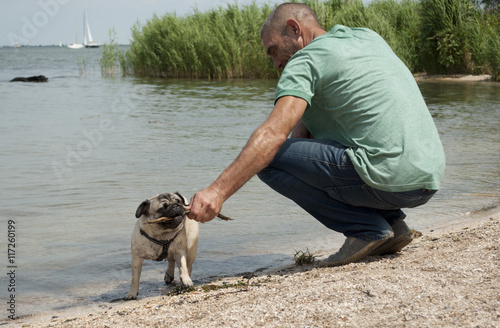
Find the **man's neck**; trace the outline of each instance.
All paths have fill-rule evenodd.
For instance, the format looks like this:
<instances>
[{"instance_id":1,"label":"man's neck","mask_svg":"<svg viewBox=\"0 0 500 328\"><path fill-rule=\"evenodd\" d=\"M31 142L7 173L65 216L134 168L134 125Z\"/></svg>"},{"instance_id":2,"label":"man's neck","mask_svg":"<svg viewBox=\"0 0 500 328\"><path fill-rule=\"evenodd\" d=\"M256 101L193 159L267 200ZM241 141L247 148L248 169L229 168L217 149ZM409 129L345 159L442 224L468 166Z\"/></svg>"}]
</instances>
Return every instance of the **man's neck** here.
<instances>
[{"instance_id":1,"label":"man's neck","mask_svg":"<svg viewBox=\"0 0 500 328\"><path fill-rule=\"evenodd\" d=\"M309 33L306 33L304 36L304 46L306 46L310 43L316 38L328 32L325 31L325 30L319 27L315 27L310 29Z\"/></svg>"}]
</instances>

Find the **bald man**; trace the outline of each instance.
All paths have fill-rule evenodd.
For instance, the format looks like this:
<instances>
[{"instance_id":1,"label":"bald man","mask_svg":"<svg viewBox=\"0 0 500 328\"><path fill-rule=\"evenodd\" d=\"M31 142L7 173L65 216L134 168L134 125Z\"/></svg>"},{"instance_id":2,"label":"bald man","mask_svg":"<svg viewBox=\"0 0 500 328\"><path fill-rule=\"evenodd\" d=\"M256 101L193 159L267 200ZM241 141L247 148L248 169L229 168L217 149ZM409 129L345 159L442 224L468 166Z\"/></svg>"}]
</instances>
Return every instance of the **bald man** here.
<instances>
[{"instance_id":1,"label":"bald man","mask_svg":"<svg viewBox=\"0 0 500 328\"><path fill-rule=\"evenodd\" d=\"M273 189L291 199L328 228L344 234L346 239L342 247L322 262L322 266L337 266L360 260L367 256L398 252L412 240L412 232L404 221L405 215L400 209L424 204L437 192L444 170L444 152L434 123L412 75L381 37L369 29L335 25L328 33L319 25L315 13L305 4L286 3L278 6L262 25L261 40L276 69L283 71L276 90L275 106L268 118L252 135L235 161L208 187L198 192L192 197L189 218L203 223L212 220L220 211L224 202L255 174Z\"/></svg>"}]
</instances>

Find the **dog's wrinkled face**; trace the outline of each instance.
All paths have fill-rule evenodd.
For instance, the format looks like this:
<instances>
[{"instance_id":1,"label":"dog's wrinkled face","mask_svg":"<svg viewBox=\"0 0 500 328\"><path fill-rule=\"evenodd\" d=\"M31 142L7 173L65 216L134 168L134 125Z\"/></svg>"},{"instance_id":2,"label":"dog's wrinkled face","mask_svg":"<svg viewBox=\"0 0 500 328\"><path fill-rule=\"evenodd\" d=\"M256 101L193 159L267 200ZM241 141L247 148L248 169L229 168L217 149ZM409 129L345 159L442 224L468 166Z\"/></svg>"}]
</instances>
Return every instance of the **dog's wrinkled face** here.
<instances>
[{"instance_id":1,"label":"dog's wrinkled face","mask_svg":"<svg viewBox=\"0 0 500 328\"><path fill-rule=\"evenodd\" d=\"M164 193L152 197L149 199L141 203L137 209L136 214L136 218L139 218L144 215L148 221L152 221L164 217L170 218L170 220L160 223L163 227L173 229L184 221L185 208L188 204L187 200L181 195L178 193Z\"/></svg>"}]
</instances>

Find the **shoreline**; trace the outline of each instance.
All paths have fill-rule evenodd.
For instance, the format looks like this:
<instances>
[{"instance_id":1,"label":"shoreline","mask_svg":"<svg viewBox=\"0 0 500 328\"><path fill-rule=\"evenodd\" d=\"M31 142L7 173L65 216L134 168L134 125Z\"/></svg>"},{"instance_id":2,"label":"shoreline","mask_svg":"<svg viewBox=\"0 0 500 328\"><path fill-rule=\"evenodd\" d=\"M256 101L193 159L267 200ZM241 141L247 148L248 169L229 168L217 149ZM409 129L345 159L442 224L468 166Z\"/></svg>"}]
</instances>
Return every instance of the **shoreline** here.
<instances>
[{"instance_id":1,"label":"shoreline","mask_svg":"<svg viewBox=\"0 0 500 328\"><path fill-rule=\"evenodd\" d=\"M348 327L426 327L439 326L453 327L466 323L471 326L496 327L500 324L500 248L496 243L500 234L500 212L497 206L468 214L469 220L450 227L436 229L416 239L399 254L369 257L359 262L333 268L318 268L314 265L274 268L242 276L225 277L203 285L197 285L193 291L173 296L160 296L141 298L136 301L96 304L89 306L1 321L0 326L11 327L106 327L143 326L217 327L221 326L240 327L314 326L319 327L343 326Z\"/></svg>"},{"instance_id":2,"label":"shoreline","mask_svg":"<svg viewBox=\"0 0 500 328\"><path fill-rule=\"evenodd\" d=\"M496 82L491 79L491 75L485 74L478 75L464 74L436 74L418 73L413 74L416 81L445 81L468 82Z\"/></svg>"}]
</instances>

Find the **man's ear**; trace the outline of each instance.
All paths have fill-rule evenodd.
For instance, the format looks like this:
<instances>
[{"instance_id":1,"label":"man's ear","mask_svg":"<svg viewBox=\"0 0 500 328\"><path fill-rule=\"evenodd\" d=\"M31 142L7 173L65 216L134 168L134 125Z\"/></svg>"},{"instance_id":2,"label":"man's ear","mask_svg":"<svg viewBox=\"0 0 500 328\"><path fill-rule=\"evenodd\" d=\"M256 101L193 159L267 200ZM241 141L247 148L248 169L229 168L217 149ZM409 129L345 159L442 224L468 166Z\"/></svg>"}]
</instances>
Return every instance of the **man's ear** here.
<instances>
[{"instance_id":1,"label":"man's ear","mask_svg":"<svg viewBox=\"0 0 500 328\"><path fill-rule=\"evenodd\" d=\"M292 33L291 37L295 37L296 38L300 36L301 34L301 27L299 23L294 19L289 19L287 22L287 27L291 29Z\"/></svg>"}]
</instances>

